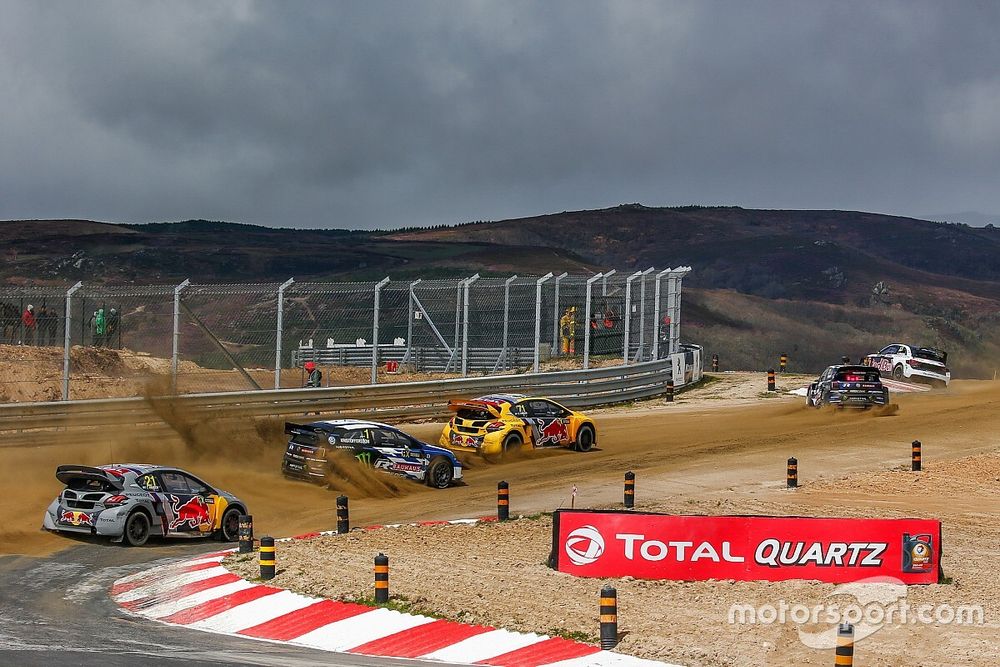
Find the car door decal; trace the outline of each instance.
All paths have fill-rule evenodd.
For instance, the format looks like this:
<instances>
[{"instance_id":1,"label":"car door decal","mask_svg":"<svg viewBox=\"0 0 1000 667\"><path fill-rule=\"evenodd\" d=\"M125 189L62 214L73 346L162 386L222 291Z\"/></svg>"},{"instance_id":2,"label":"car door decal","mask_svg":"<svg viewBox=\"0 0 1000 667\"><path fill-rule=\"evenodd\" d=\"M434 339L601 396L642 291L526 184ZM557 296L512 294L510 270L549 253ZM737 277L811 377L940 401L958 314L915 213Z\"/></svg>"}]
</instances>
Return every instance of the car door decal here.
<instances>
[{"instance_id":1,"label":"car door decal","mask_svg":"<svg viewBox=\"0 0 1000 667\"><path fill-rule=\"evenodd\" d=\"M169 522L169 529L177 531L198 531L205 525L211 526L212 523L208 505L200 495L180 495L168 494L174 518Z\"/></svg>"}]
</instances>

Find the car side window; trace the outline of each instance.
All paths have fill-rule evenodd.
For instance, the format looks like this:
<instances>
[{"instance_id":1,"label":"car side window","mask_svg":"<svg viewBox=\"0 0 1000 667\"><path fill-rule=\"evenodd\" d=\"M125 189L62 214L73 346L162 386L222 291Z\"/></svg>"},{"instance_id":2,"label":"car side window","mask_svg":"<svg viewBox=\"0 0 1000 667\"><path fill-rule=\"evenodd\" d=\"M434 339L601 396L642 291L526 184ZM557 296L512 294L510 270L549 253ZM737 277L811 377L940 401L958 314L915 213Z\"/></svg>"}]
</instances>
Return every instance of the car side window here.
<instances>
[{"instance_id":1,"label":"car side window","mask_svg":"<svg viewBox=\"0 0 1000 667\"><path fill-rule=\"evenodd\" d=\"M138 486L147 491L156 492L161 491L161 487L154 474L146 474L139 477L137 481Z\"/></svg>"},{"instance_id":2,"label":"car side window","mask_svg":"<svg viewBox=\"0 0 1000 667\"><path fill-rule=\"evenodd\" d=\"M186 475L182 475L185 479L187 485L189 489L189 493L198 494L203 494L208 493L210 489L205 485L193 477Z\"/></svg>"},{"instance_id":3,"label":"car side window","mask_svg":"<svg viewBox=\"0 0 1000 667\"><path fill-rule=\"evenodd\" d=\"M515 416L521 418L529 416L528 411L527 402L522 402L511 407L510 412Z\"/></svg>"},{"instance_id":4,"label":"car side window","mask_svg":"<svg viewBox=\"0 0 1000 667\"><path fill-rule=\"evenodd\" d=\"M191 493L186 476L176 472L163 472L160 474L163 484L164 490L169 493L180 493L184 494Z\"/></svg>"},{"instance_id":5,"label":"car side window","mask_svg":"<svg viewBox=\"0 0 1000 667\"><path fill-rule=\"evenodd\" d=\"M347 431L341 436L339 442L357 448L371 446L375 444L374 432L370 429Z\"/></svg>"},{"instance_id":6,"label":"car side window","mask_svg":"<svg viewBox=\"0 0 1000 667\"><path fill-rule=\"evenodd\" d=\"M402 434L390 429L379 429L381 445L386 447L407 448L411 447L412 443L410 439Z\"/></svg>"}]
</instances>

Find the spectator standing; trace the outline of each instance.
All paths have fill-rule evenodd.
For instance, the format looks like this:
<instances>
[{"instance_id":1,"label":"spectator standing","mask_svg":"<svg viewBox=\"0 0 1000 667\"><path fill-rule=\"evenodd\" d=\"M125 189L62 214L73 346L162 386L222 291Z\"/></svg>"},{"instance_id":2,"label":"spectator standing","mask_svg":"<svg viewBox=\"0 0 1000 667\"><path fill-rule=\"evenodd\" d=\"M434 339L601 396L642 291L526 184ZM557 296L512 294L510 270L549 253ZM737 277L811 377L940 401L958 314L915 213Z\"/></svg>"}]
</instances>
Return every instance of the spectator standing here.
<instances>
[{"instance_id":1,"label":"spectator standing","mask_svg":"<svg viewBox=\"0 0 1000 667\"><path fill-rule=\"evenodd\" d=\"M33 305L28 304L21 318L22 330L22 344L27 345L33 345L37 323Z\"/></svg>"},{"instance_id":2,"label":"spectator standing","mask_svg":"<svg viewBox=\"0 0 1000 667\"><path fill-rule=\"evenodd\" d=\"M322 387L322 372L318 369L313 361L306 361L303 368L309 373L305 386L306 387Z\"/></svg>"},{"instance_id":3,"label":"spectator standing","mask_svg":"<svg viewBox=\"0 0 1000 667\"><path fill-rule=\"evenodd\" d=\"M120 316L116 308L111 308L108 314L106 324L106 338L108 346L117 348L116 338L119 334Z\"/></svg>"},{"instance_id":4,"label":"spectator standing","mask_svg":"<svg viewBox=\"0 0 1000 667\"><path fill-rule=\"evenodd\" d=\"M94 318L94 345L97 347L101 347L105 345L106 323L104 308L102 307L96 311Z\"/></svg>"}]
</instances>

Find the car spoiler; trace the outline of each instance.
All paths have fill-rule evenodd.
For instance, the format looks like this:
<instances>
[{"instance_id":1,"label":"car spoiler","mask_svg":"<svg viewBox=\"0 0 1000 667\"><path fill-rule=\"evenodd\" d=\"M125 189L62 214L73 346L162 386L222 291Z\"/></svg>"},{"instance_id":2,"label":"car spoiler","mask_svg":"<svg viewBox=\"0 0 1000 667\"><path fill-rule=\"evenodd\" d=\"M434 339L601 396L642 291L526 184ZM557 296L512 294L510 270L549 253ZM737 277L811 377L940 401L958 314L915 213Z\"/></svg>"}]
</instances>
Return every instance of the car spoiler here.
<instances>
[{"instance_id":1,"label":"car spoiler","mask_svg":"<svg viewBox=\"0 0 1000 667\"><path fill-rule=\"evenodd\" d=\"M298 424L290 422L285 422L284 429L284 434L303 433L313 434L321 431L321 429L308 425Z\"/></svg>"},{"instance_id":2,"label":"car spoiler","mask_svg":"<svg viewBox=\"0 0 1000 667\"><path fill-rule=\"evenodd\" d=\"M498 419L501 415L500 412L494 404L480 400L468 399L454 399L449 401L448 406L451 411L457 411L464 408L485 410Z\"/></svg>"},{"instance_id":3,"label":"car spoiler","mask_svg":"<svg viewBox=\"0 0 1000 667\"><path fill-rule=\"evenodd\" d=\"M107 483L120 491L123 487L122 480L111 473L100 468L88 466L71 464L69 465L61 465L57 467L55 475L58 481L68 486L71 480L78 479L94 480Z\"/></svg>"}]
</instances>

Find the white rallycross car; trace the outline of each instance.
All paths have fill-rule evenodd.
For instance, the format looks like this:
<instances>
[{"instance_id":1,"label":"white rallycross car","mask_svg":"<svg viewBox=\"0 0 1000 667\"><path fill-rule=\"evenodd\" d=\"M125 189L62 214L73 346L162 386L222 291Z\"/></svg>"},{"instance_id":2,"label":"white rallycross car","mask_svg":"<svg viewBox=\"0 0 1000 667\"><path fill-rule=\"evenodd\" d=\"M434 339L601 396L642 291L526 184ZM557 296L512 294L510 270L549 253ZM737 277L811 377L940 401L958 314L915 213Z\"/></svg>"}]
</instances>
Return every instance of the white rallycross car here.
<instances>
[{"instance_id":1,"label":"white rallycross car","mask_svg":"<svg viewBox=\"0 0 1000 667\"><path fill-rule=\"evenodd\" d=\"M950 370L946 366L947 354L938 349L895 343L885 347L877 353L869 355L862 361L866 365L876 367L885 376L890 376L896 380L904 380L921 381L948 386L951 378Z\"/></svg>"}]
</instances>

